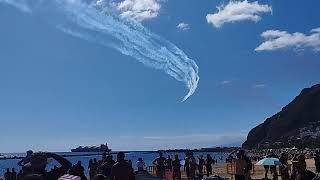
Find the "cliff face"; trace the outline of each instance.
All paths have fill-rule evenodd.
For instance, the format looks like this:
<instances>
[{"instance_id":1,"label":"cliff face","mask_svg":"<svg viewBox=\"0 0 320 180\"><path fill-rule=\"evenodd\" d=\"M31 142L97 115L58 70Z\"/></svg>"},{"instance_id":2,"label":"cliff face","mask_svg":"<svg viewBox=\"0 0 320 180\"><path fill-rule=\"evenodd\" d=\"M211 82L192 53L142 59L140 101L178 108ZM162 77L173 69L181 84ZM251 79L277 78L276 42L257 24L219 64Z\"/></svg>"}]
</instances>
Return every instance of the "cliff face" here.
<instances>
[{"instance_id":1,"label":"cliff face","mask_svg":"<svg viewBox=\"0 0 320 180\"><path fill-rule=\"evenodd\" d=\"M247 139L243 144L243 148L249 149L256 148L262 145L272 144L277 143L286 144L291 142L306 141L311 142L316 141L320 142L320 84L312 86L311 88L303 89L299 95L290 103L286 106L279 112L271 117L265 120L265 122L252 129L249 133Z\"/></svg>"}]
</instances>

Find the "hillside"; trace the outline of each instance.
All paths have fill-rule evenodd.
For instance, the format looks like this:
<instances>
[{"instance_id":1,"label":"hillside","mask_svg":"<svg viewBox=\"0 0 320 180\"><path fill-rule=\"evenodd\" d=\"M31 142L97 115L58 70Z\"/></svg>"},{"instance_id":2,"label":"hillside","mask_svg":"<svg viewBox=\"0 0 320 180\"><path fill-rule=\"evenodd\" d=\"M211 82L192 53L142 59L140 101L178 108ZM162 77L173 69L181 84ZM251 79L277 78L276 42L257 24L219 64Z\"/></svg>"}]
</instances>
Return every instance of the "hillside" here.
<instances>
[{"instance_id":1,"label":"hillside","mask_svg":"<svg viewBox=\"0 0 320 180\"><path fill-rule=\"evenodd\" d=\"M303 89L299 95L290 103L282 109L282 110L271 117L266 119L263 123L252 129L249 133L247 139L242 146L247 149L266 147L273 147L277 146L288 147L298 146L303 147L314 147L320 144L320 83L309 88Z\"/></svg>"}]
</instances>

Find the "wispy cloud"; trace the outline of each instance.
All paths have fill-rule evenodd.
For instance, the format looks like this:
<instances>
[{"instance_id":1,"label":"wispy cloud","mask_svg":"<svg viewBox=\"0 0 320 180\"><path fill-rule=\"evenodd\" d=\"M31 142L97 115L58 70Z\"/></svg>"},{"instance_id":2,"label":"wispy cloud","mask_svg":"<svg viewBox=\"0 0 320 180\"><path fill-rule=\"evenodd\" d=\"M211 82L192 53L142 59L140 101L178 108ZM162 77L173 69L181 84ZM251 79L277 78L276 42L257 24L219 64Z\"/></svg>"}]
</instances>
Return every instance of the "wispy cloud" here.
<instances>
[{"instance_id":1,"label":"wispy cloud","mask_svg":"<svg viewBox=\"0 0 320 180\"><path fill-rule=\"evenodd\" d=\"M264 88L268 85L264 84L255 84L251 87L256 88Z\"/></svg>"},{"instance_id":2,"label":"wispy cloud","mask_svg":"<svg viewBox=\"0 0 320 180\"><path fill-rule=\"evenodd\" d=\"M0 3L4 3L15 7L24 12L30 13L31 11L31 10L27 3L27 0L0 0Z\"/></svg>"},{"instance_id":3,"label":"wispy cloud","mask_svg":"<svg viewBox=\"0 0 320 180\"><path fill-rule=\"evenodd\" d=\"M250 21L257 22L262 19L261 18L260 14L271 12L272 12L272 7L268 5L260 4L256 1L251 3L246 0L242 1L235 1L231 0L227 5L222 5L217 7L218 11L217 13L211 14L207 14L206 18L208 23L211 24L217 28L221 27L222 26L226 23L231 23L243 21Z\"/></svg>"},{"instance_id":4,"label":"wispy cloud","mask_svg":"<svg viewBox=\"0 0 320 180\"><path fill-rule=\"evenodd\" d=\"M230 80L226 80L219 82L216 84L221 85L228 85L232 83L234 81Z\"/></svg>"},{"instance_id":5,"label":"wispy cloud","mask_svg":"<svg viewBox=\"0 0 320 180\"><path fill-rule=\"evenodd\" d=\"M190 29L190 25L186 23L182 22L178 24L177 27L179 30L184 31L189 30Z\"/></svg>"},{"instance_id":6,"label":"wispy cloud","mask_svg":"<svg viewBox=\"0 0 320 180\"><path fill-rule=\"evenodd\" d=\"M255 51L271 51L275 50L292 48L292 49L300 51L308 49L310 49L316 52L320 52L320 26L319 28L313 29L311 30L309 35L300 32L290 33L286 31L272 30L268 30L262 33L261 35L265 40L265 42L264 42L255 49Z\"/></svg>"},{"instance_id":7,"label":"wispy cloud","mask_svg":"<svg viewBox=\"0 0 320 180\"><path fill-rule=\"evenodd\" d=\"M125 17L129 17L134 19L138 21L142 21L154 18L158 16L161 6L159 2L156 0L125 0L119 3L118 4L118 8L121 12L121 16Z\"/></svg>"},{"instance_id":8,"label":"wispy cloud","mask_svg":"<svg viewBox=\"0 0 320 180\"><path fill-rule=\"evenodd\" d=\"M158 35L150 31L140 23L127 18L120 18L118 13L108 9L115 8L111 5L101 3L101 0L89 4L81 0L67 0L63 1L59 0L46 1L38 0L37 7L33 11L32 6L25 4L21 4L27 7L30 7L34 14L36 15L41 6L46 7L46 11L52 11L47 17L51 24L55 24L62 32L103 46L113 48L125 55L130 56L147 66L164 72L177 80L185 83L189 91L182 101L184 101L194 93L197 87L199 79L198 72L198 67L194 60L190 59L184 52L172 43ZM1 1L0 2L13 5L16 1L14 0ZM51 21L53 14L59 17ZM22 0L20 4L25 1Z\"/></svg>"}]
</instances>

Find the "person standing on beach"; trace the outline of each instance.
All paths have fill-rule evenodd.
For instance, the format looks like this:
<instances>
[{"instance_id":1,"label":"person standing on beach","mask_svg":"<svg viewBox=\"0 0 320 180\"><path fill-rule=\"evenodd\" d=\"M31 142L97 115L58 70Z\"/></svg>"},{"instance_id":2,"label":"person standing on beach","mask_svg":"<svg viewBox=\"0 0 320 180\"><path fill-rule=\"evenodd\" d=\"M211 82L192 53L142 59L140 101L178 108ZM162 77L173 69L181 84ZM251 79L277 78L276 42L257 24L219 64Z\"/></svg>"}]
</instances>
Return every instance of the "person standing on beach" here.
<instances>
[{"instance_id":1,"label":"person standing on beach","mask_svg":"<svg viewBox=\"0 0 320 180\"><path fill-rule=\"evenodd\" d=\"M296 178L295 180L313 180L313 178L317 175L312 172L306 169L306 163L305 158L303 154L300 154L298 157L297 169L297 173Z\"/></svg>"},{"instance_id":2,"label":"person standing on beach","mask_svg":"<svg viewBox=\"0 0 320 180\"><path fill-rule=\"evenodd\" d=\"M168 157L166 160L166 169L172 171L172 160L169 154Z\"/></svg>"},{"instance_id":3,"label":"person standing on beach","mask_svg":"<svg viewBox=\"0 0 320 180\"><path fill-rule=\"evenodd\" d=\"M28 163L30 163L30 159L32 156L33 155L33 151L30 150L26 152L26 157L19 161L18 164L19 166L23 166L22 167Z\"/></svg>"},{"instance_id":4,"label":"person standing on beach","mask_svg":"<svg viewBox=\"0 0 320 180\"><path fill-rule=\"evenodd\" d=\"M11 180L11 176L12 176L9 168L7 168L5 174L4 175L4 179L7 180Z\"/></svg>"},{"instance_id":5,"label":"person standing on beach","mask_svg":"<svg viewBox=\"0 0 320 180\"><path fill-rule=\"evenodd\" d=\"M206 170L206 174L208 178L210 175L212 175L213 171L212 170L213 159L211 155L209 154L207 154L206 163L205 161Z\"/></svg>"},{"instance_id":6,"label":"person standing on beach","mask_svg":"<svg viewBox=\"0 0 320 180\"><path fill-rule=\"evenodd\" d=\"M246 180L250 177L246 177L247 173L246 174L247 165L247 161L245 159L245 154L243 150L239 150L239 151L234 151L230 153L229 157L232 158L233 164L234 164L235 174L235 180ZM234 159L233 154L236 152L237 152L236 156Z\"/></svg>"},{"instance_id":7,"label":"person standing on beach","mask_svg":"<svg viewBox=\"0 0 320 180\"><path fill-rule=\"evenodd\" d=\"M92 171L93 178L97 173L97 169L98 171L99 164L96 158L95 159L94 157L93 162L91 166L90 171Z\"/></svg>"},{"instance_id":8,"label":"person standing on beach","mask_svg":"<svg viewBox=\"0 0 320 180\"><path fill-rule=\"evenodd\" d=\"M279 170L281 177L282 180L289 180L290 176L289 177L288 164L288 154L284 152L282 153L281 154L279 160L281 163L280 167L279 165Z\"/></svg>"},{"instance_id":9,"label":"person standing on beach","mask_svg":"<svg viewBox=\"0 0 320 180\"><path fill-rule=\"evenodd\" d=\"M138 171L145 171L145 163L142 158L138 158L137 165Z\"/></svg>"},{"instance_id":10,"label":"person standing on beach","mask_svg":"<svg viewBox=\"0 0 320 180\"><path fill-rule=\"evenodd\" d=\"M198 156L198 169L200 178L203 178L203 168L205 164L205 161L202 154L199 158Z\"/></svg>"},{"instance_id":11,"label":"person standing on beach","mask_svg":"<svg viewBox=\"0 0 320 180\"><path fill-rule=\"evenodd\" d=\"M129 163L125 160L125 156L124 152L119 152L117 155L117 161L113 166L111 170L111 180L132 180L134 179L133 175L132 168Z\"/></svg>"},{"instance_id":12,"label":"person standing on beach","mask_svg":"<svg viewBox=\"0 0 320 180\"><path fill-rule=\"evenodd\" d=\"M316 170L317 173L320 173L320 154L319 150L316 150L314 158Z\"/></svg>"},{"instance_id":13,"label":"person standing on beach","mask_svg":"<svg viewBox=\"0 0 320 180\"><path fill-rule=\"evenodd\" d=\"M186 165L187 165L186 169L188 169L187 174L188 180L195 180L196 176L196 170L198 166L196 162L196 160L194 156L193 157L193 152L190 151L188 154L188 155L185 160Z\"/></svg>"},{"instance_id":14,"label":"person standing on beach","mask_svg":"<svg viewBox=\"0 0 320 180\"><path fill-rule=\"evenodd\" d=\"M82 165L81 161L78 161L77 164L76 164L69 170L69 174L76 176L82 177L81 178L81 180L85 180L87 179L84 172L84 167Z\"/></svg>"},{"instance_id":15,"label":"person standing on beach","mask_svg":"<svg viewBox=\"0 0 320 180\"><path fill-rule=\"evenodd\" d=\"M187 161L187 159L189 155L189 151L187 151L185 152L184 167L184 172L185 170L187 177L189 173L189 161Z\"/></svg>"},{"instance_id":16,"label":"person standing on beach","mask_svg":"<svg viewBox=\"0 0 320 180\"><path fill-rule=\"evenodd\" d=\"M89 178L92 179L93 179L93 178L95 174L94 175L93 164L93 160L91 159L90 158L88 166L89 174Z\"/></svg>"},{"instance_id":17,"label":"person standing on beach","mask_svg":"<svg viewBox=\"0 0 320 180\"><path fill-rule=\"evenodd\" d=\"M273 179L278 179L278 174L276 166L272 165L271 167L270 165L270 172L272 173L273 177ZM266 156L269 158L278 158L278 156L273 152L275 151L270 150L269 154Z\"/></svg>"},{"instance_id":18,"label":"person standing on beach","mask_svg":"<svg viewBox=\"0 0 320 180\"><path fill-rule=\"evenodd\" d=\"M17 174L15 170L15 168L12 168L11 176L11 180L16 180L17 178Z\"/></svg>"},{"instance_id":19,"label":"person standing on beach","mask_svg":"<svg viewBox=\"0 0 320 180\"><path fill-rule=\"evenodd\" d=\"M165 166L166 158L163 157L163 153L161 152L159 152L159 157L154 160L153 163L156 167L156 175L157 177L161 177L163 178L165 174Z\"/></svg>"},{"instance_id":20,"label":"person standing on beach","mask_svg":"<svg viewBox=\"0 0 320 180\"><path fill-rule=\"evenodd\" d=\"M111 173L111 170L113 166L115 163L116 162L112 159L112 155L108 155L104 161L98 168L98 170L97 170L99 174L102 174L107 177L110 177Z\"/></svg>"},{"instance_id":21,"label":"person standing on beach","mask_svg":"<svg viewBox=\"0 0 320 180\"><path fill-rule=\"evenodd\" d=\"M181 165L180 160L177 154L176 153L174 160L172 161L173 171L173 180L180 180L181 178L181 172L180 168L181 170Z\"/></svg>"},{"instance_id":22,"label":"person standing on beach","mask_svg":"<svg viewBox=\"0 0 320 180\"><path fill-rule=\"evenodd\" d=\"M23 180L23 171L21 169L17 175L17 180Z\"/></svg>"}]
</instances>

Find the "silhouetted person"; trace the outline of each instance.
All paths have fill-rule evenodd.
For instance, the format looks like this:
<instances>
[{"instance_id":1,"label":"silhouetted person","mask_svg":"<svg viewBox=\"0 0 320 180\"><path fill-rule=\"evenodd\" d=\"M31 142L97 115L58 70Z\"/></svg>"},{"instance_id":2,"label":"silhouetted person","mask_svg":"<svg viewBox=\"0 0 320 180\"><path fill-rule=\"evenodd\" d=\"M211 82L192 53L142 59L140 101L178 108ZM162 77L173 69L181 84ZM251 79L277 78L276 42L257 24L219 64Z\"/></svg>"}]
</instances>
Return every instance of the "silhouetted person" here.
<instances>
[{"instance_id":1,"label":"silhouetted person","mask_svg":"<svg viewBox=\"0 0 320 180\"><path fill-rule=\"evenodd\" d=\"M131 180L133 179L133 175L132 168L129 163L125 160L125 156L124 152L119 152L117 155L117 161L112 168L111 173L111 180Z\"/></svg>"},{"instance_id":2,"label":"silhouetted person","mask_svg":"<svg viewBox=\"0 0 320 180\"><path fill-rule=\"evenodd\" d=\"M202 154L199 158L198 156L198 159L199 163L198 161L199 167L198 165L199 175L201 179L203 176L203 168L205 164L205 161Z\"/></svg>"},{"instance_id":3,"label":"silhouetted person","mask_svg":"<svg viewBox=\"0 0 320 180\"><path fill-rule=\"evenodd\" d=\"M195 180L196 176L195 178L196 174L196 169L198 165L197 165L195 157L193 156L193 152L189 152L188 155L185 160L187 165L188 165L188 166L187 170L188 168L187 176L189 180Z\"/></svg>"},{"instance_id":4,"label":"silhouetted person","mask_svg":"<svg viewBox=\"0 0 320 180\"><path fill-rule=\"evenodd\" d=\"M16 180L17 178L17 174L15 170L15 168L12 168L11 176L11 180Z\"/></svg>"},{"instance_id":5,"label":"silhouetted person","mask_svg":"<svg viewBox=\"0 0 320 180\"><path fill-rule=\"evenodd\" d=\"M320 153L318 149L315 153L314 159L315 163L316 171L318 173L320 173Z\"/></svg>"},{"instance_id":6,"label":"silhouetted person","mask_svg":"<svg viewBox=\"0 0 320 180\"><path fill-rule=\"evenodd\" d=\"M94 158L93 161L92 165L90 169L91 172L94 177L97 173L98 175L97 169L98 171L99 164L96 158Z\"/></svg>"},{"instance_id":7,"label":"silhouetted person","mask_svg":"<svg viewBox=\"0 0 320 180\"><path fill-rule=\"evenodd\" d=\"M213 172L212 169L212 165L214 160L213 159L210 154L207 154L207 157L205 162L206 172L207 178L210 174L211 176Z\"/></svg>"},{"instance_id":8,"label":"silhouetted person","mask_svg":"<svg viewBox=\"0 0 320 180\"><path fill-rule=\"evenodd\" d=\"M30 161L30 166L27 171L23 178L23 179L28 178L30 178L39 179L40 177L45 180L56 180L63 175L66 174L71 167L72 164L67 160L61 156L58 155L53 153L36 153L31 156ZM54 170L48 172L46 171L47 161L50 157L59 163L62 166Z\"/></svg>"},{"instance_id":9,"label":"silhouetted person","mask_svg":"<svg viewBox=\"0 0 320 180\"><path fill-rule=\"evenodd\" d=\"M115 161L113 160L111 155L108 155L103 163L98 169L99 174L103 174L104 176L109 177L111 176L111 170L113 166L115 163Z\"/></svg>"},{"instance_id":10,"label":"silhouetted person","mask_svg":"<svg viewBox=\"0 0 320 180\"><path fill-rule=\"evenodd\" d=\"M72 175L81 177L81 180L85 180L87 179L84 173L84 167L82 165L81 161L78 161L77 164L76 164L70 169L69 173Z\"/></svg>"},{"instance_id":11,"label":"silhouetted person","mask_svg":"<svg viewBox=\"0 0 320 180\"><path fill-rule=\"evenodd\" d=\"M164 177L165 173L165 163L166 159L163 157L163 153L161 152L159 152L159 157L154 160L153 163L156 167L156 176L159 177Z\"/></svg>"},{"instance_id":12,"label":"silhouetted person","mask_svg":"<svg viewBox=\"0 0 320 180\"><path fill-rule=\"evenodd\" d=\"M133 172L133 164L131 160L128 160L128 162L130 166L132 169Z\"/></svg>"},{"instance_id":13,"label":"silhouetted person","mask_svg":"<svg viewBox=\"0 0 320 180\"><path fill-rule=\"evenodd\" d=\"M19 161L18 164L18 165L23 167L24 166L29 163L30 163L30 158L32 157L33 153L34 152L30 150L26 152L26 157Z\"/></svg>"},{"instance_id":14,"label":"silhouetted person","mask_svg":"<svg viewBox=\"0 0 320 180\"><path fill-rule=\"evenodd\" d=\"M185 161L184 166L184 170L186 173L186 174L188 178L188 174L190 173L189 165L189 161L187 161L187 159L189 155L189 151L187 151L185 152L185 156L184 163Z\"/></svg>"},{"instance_id":15,"label":"silhouetted person","mask_svg":"<svg viewBox=\"0 0 320 180\"><path fill-rule=\"evenodd\" d=\"M228 156L232 158L235 170L235 180L245 180L246 178L246 169L248 168L247 165L248 165L246 160L245 159L245 155L243 150L239 150L236 155L236 157L235 159L232 155L237 151L234 151Z\"/></svg>"},{"instance_id":16,"label":"silhouetted person","mask_svg":"<svg viewBox=\"0 0 320 180\"><path fill-rule=\"evenodd\" d=\"M250 158L244 154L243 157L246 162L246 165L244 169L245 175L245 179L251 179L251 171L253 168L253 164Z\"/></svg>"},{"instance_id":17,"label":"silhouetted person","mask_svg":"<svg viewBox=\"0 0 320 180\"><path fill-rule=\"evenodd\" d=\"M102 161L105 161L107 157L107 153L105 152L103 152L102 157Z\"/></svg>"},{"instance_id":18,"label":"silhouetted person","mask_svg":"<svg viewBox=\"0 0 320 180\"><path fill-rule=\"evenodd\" d=\"M12 176L9 168L7 168L5 173L4 176L5 180L11 180L11 178Z\"/></svg>"},{"instance_id":19,"label":"silhouetted person","mask_svg":"<svg viewBox=\"0 0 320 180\"><path fill-rule=\"evenodd\" d=\"M297 171L297 173L296 180L312 180L316 175L312 172L306 169L306 163L304 155L303 156L302 154L298 156Z\"/></svg>"},{"instance_id":20,"label":"silhouetted person","mask_svg":"<svg viewBox=\"0 0 320 180\"><path fill-rule=\"evenodd\" d=\"M17 180L23 180L23 170L20 170L17 175Z\"/></svg>"},{"instance_id":21,"label":"silhouetted person","mask_svg":"<svg viewBox=\"0 0 320 180\"><path fill-rule=\"evenodd\" d=\"M168 157L166 160L166 169L170 170L171 172L172 170L172 160L169 154Z\"/></svg>"},{"instance_id":22,"label":"silhouetted person","mask_svg":"<svg viewBox=\"0 0 320 180\"><path fill-rule=\"evenodd\" d=\"M288 161L288 154L286 153L282 153L280 156L279 160L281 163L280 167L279 165L279 170L281 177L282 180L289 180L290 176L289 177Z\"/></svg>"},{"instance_id":23,"label":"silhouetted person","mask_svg":"<svg viewBox=\"0 0 320 180\"><path fill-rule=\"evenodd\" d=\"M270 172L272 173L273 177L273 179L277 179L278 177L278 173L276 168L277 167L273 165L271 166L270 167ZM278 157L271 149L269 153L267 156L269 158L278 158Z\"/></svg>"},{"instance_id":24,"label":"silhouetted person","mask_svg":"<svg viewBox=\"0 0 320 180\"><path fill-rule=\"evenodd\" d=\"M181 165L180 160L177 154L176 153L174 160L172 161L173 173L173 180L177 180L176 179L180 180L181 178L181 172L180 168L181 170Z\"/></svg>"},{"instance_id":25,"label":"silhouetted person","mask_svg":"<svg viewBox=\"0 0 320 180\"><path fill-rule=\"evenodd\" d=\"M94 172L95 170L93 168L93 161L94 160L90 159L88 164L88 168L90 180L91 178L92 180L95 174Z\"/></svg>"},{"instance_id":26,"label":"silhouetted person","mask_svg":"<svg viewBox=\"0 0 320 180\"><path fill-rule=\"evenodd\" d=\"M145 169L145 163L142 158L138 158L137 165L138 172L139 171L144 171Z\"/></svg>"}]
</instances>

